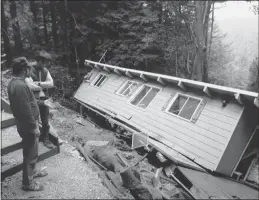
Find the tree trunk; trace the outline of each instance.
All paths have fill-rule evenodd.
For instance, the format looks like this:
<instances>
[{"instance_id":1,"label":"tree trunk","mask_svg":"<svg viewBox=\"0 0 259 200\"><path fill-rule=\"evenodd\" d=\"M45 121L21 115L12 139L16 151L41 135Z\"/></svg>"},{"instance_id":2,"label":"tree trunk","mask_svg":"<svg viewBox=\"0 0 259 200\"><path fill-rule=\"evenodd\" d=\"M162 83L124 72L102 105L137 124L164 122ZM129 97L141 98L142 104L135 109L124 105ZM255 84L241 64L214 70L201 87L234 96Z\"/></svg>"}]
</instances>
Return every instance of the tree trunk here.
<instances>
[{"instance_id":1,"label":"tree trunk","mask_svg":"<svg viewBox=\"0 0 259 200\"><path fill-rule=\"evenodd\" d=\"M45 0L42 0L42 7L43 13L42 11L43 16L44 30L44 36L45 44L48 44L48 38L47 23L47 18L46 20L48 13L48 8Z\"/></svg>"},{"instance_id":2,"label":"tree trunk","mask_svg":"<svg viewBox=\"0 0 259 200\"><path fill-rule=\"evenodd\" d=\"M10 11L11 19L14 21L12 26L13 28L14 35L15 49L16 53L19 54L22 52L22 44L21 40L20 29L18 21L16 18L17 18L16 5L16 1L10 1Z\"/></svg>"},{"instance_id":3,"label":"tree trunk","mask_svg":"<svg viewBox=\"0 0 259 200\"><path fill-rule=\"evenodd\" d=\"M2 33L4 44L4 53L6 54L7 64L8 68L11 65L12 59L11 51L10 46L10 42L8 34L7 25L8 27L7 22L4 10L4 5L3 0L1 2L1 19L2 29Z\"/></svg>"},{"instance_id":4,"label":"tree trunk","mask_svg":"<svg viewBox=\"0 0 259 200\"><path fill-rule=\"evenodd\" d=\"M62 46L64 51L67 51L68 49L68 42L67 25L67 16L66 1L61 1L60 3L59 1L60 11L60 22L62 30L62 35L61 33L62 41Z\"/></svg>"},{"instance_id":5,"label":"tree trunk","mask_svg":"<svg viewBox=\"0 0 259 200\"><path fill-rule=\"evenodd\" d=\"M209 12L211 5L212 4L208 1L204 2L205 1L196 1L194 2L196 11L195 14L196 19L194 32L197 45L196 49L196 53L194 61L192 75L192 79L195 80L207 82L208 81L207 64L207 49L206 51L207 43L206 39L208 32L208 24Z\"/></svg>"},{"instance_id":6,"label":"tree trunk","mask_svg":"<svg viewBox=\"0 0 259 200\"><path fill-rule=\"evenodd\" d=\"M51 17L52 29L53 45L55 50L57 50L58 46L58 42L57 27L56 20L57 22L56 17L57 19L56 14L56 2L54 1L50 1L50 9Z\"/></svg>"},{"instance_id":7,"label":"tree trunk","mask_svg":"<svg viewBox=\"0 0 259 200\"><path fill-rule=\"evenodd\" d=\"M71 13L69 13L69 18L68 16L69 22L69 30L70 30L68 43L69 47L69 52L70 56L69 57L70 63L76 63L75 49L73 42L73 38L74 26L74 21L71 15ZM69 1L68 0L67 5L66 3L68 9L71 10L71 6L73 6L73 2ZM73 65L69 65L70 67Z\"/></svg>"},{"instance_id":8,"label":"tree trunk","mask_svg":"<svg viewBox=\"0 0 259 200\"><path fill-rule=\"evenodd\" d=\"M211 60L210 61L211 55L211 51L212 41L214 26L214 3L213 1L212 8L212 17L211 21L210 36L209 41L208 56L208 66L210 66Z\"/></svg>"},{"instance_id":9,"label":"tree trunk","mask_svg":"<svg viewBox=\"0 0 259 200\"><path fill-rule=\"evenodd\" d=\"M38 14L38 9L37 5L35 1L29 1L30 5L30 8L33 15L33 27L32 27L35 39L35 41L37 44L41 44L41 39L39 34L38 21L37 12Z\"/></svg>"}]
</instances>

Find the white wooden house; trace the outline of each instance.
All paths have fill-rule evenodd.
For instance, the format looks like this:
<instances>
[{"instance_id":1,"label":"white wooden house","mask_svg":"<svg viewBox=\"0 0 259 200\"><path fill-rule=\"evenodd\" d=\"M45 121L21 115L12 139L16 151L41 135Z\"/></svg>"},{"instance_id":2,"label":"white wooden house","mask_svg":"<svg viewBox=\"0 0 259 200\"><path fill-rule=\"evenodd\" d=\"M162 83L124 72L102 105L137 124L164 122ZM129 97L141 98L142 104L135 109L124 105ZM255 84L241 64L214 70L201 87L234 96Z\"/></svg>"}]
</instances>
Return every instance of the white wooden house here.
<instances>
[{"instance_id":1,"label":"white wooden house","mask_svg":"<svg viewBox=\"0 0 259 200\"><path fill-rule=\"evenodd\" d=\"M224 174L228 176L239 175L238 171L239 165L243 161L243 157L251 155L253 159L258 153L258 148L253 142L252 147L250 144L258 134L258 93L231 88L185 79L170 76L147 72L123 68L106 64L86 60L87 65L93 67L90 73L86 76L84 81L75 93L74 98L83 105L91 109L105 113L112 118L120 121L145 133L151 137L155 138L170 147L167 153L180 162L199 168L199 165L216 172ZM251 168L251 164L241 167L241 173L248 178L246 174ZM194 163L182 155L186 155L198 164Z\"/></svg>"}]
</instances>

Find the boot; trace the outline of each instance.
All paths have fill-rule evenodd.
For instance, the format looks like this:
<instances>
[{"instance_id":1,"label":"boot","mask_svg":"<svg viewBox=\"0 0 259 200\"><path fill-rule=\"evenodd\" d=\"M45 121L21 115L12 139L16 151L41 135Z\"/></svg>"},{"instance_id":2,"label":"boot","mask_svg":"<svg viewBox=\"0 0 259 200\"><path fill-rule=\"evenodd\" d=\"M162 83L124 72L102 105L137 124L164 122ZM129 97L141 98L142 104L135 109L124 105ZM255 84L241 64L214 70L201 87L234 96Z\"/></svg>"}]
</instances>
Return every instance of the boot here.
<instances>
[{"instance_id":1,"label":"boot","mask_svg":"<svg viewBox=\"0 0 259 200\"><path fill-rule=\"evenodd\" d=\"M43 142L44 146L45 146L50 149L54 148L54 145L48 140L43 140Z\"/></svg>"},{"instance_id":2,"label":"boot","mask_svg":"<svg viewBox=\"0 0 259 200\"><path fill-rule=\"evenodd\" d=\"M28 191L40 191L44 190L44 185L42 183L34 182L35 181L32 182L28 185L23 185L22 188L23 190Z\"/></svg>"}]
</instances>

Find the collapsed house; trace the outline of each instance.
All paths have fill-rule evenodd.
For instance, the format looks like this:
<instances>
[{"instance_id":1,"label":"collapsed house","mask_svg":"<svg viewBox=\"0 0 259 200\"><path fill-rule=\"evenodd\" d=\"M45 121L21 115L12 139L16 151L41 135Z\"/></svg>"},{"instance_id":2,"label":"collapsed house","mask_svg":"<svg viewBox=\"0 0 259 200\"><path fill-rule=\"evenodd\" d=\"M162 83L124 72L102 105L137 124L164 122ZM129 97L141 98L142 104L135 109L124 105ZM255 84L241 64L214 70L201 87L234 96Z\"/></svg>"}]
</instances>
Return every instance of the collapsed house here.
<instances>
[{"instance_id":1,"label":"collapsed house","mask_svg":"<svg viewBox=\"0 0 259 200\"><path fill-rule=\"evenodd\" d=\"M249 182L258 184L258 134L259 130L258 121L258 93L231 88L185 79L164 75L129 69L119 67L86 60L86 64L94 68L85 77L84 81L75 93L74 98L82 105L106 117L110 120L114 120L125 127L134 132L136 131L149 137L149 143L170 159L182 166L189 166L187 168L182 169L191 179L200 173L209 172L212 174L223 175L231 178L243 183ZM253 197L254 192L250 192L246 190ZM211 178L204 178L208 182ZM241 188L240 193L245 192ZM221 179L222 183L227 182ZM231 187L231 180L228 185Z\"/></svg>"}]
</instances>

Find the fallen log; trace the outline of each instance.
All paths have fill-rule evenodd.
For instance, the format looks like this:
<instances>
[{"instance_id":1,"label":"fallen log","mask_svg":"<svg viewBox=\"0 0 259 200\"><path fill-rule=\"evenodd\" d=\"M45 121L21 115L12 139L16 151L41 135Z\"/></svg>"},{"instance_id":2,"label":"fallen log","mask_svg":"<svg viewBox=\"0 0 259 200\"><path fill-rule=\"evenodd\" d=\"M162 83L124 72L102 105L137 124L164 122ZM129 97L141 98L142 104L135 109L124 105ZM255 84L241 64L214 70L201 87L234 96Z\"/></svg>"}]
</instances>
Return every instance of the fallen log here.
<instances>
[{"instance_id":1,"label":"fallen log","mask_svg":"<svg viewBox=\"0 0 259 200\"><path fill-rule=\"evenodd\" d=\"M103 182L112 194L114 197L114 198L118 199L122 199L123 198L123 194L122 196L111 182L110 179L109 181L106 175L106 172L99 170L98 174L99 174L102 179Z\"/></svg>"},{"instance_id":2,"label":"fallen log","mask_svg":"<svg viewBox=\"0 0 259 200\"><path fill-rule=\"evenodd\" d=\"M109 170L93 158L91 156L87 155L86 151L84 149L80 144L76 144L76 147L79 151L83 155L87 162L90 162L91 161L97 165L101 168L107 171Z\"/></svg>"},{"instance_id":3,"label":"fallen log","mask_svg":"<svg viewBox=\"0 0 259 200\"><path fill-rule=\"evenodd\" d=\"M121 177L123 182L123 186L129 189L132 196L136 199L162 199L162 196L156 189L149 187L141 182L140 176L138 172L130 168L125 171L121 173Z\"/></svg>"},{"instance_id":4,"label":"fallen log","mask_svg":"<svg viewBox=\"0 0 259 200\"><path fill-rule=\"evenodd\" d=\"M108 178L108 176L105 171L101 171L98 167L97 170L97 171L104 184L109 190L112 194L115 199L122 199L123 197L113 184L111 182ZM100 167L102 165L99 163L95 160L89 156L87 154L83 147L79 144L76 144L76 147L80 152L89 164L92 163L94 163ZM106 167L101 167L104 168Z\"/></svg>"}]
</instances>

